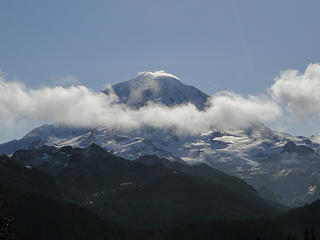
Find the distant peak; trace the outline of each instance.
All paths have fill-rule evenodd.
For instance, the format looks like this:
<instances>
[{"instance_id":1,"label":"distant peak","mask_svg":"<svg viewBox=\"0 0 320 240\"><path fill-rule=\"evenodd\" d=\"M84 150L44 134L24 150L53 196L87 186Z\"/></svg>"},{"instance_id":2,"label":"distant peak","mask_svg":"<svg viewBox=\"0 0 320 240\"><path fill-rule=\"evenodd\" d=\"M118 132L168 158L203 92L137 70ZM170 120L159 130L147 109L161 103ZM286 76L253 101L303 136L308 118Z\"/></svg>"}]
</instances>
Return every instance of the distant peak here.
<instances>
[{"instance_id":1,"label":"distant peak","mask_svg":"<svg viewBox=\"0 0 320 240\"><path fill-rule=\"evenodd\" d=\"M152 72L148 71L140 72L137 77L130 80L112 85L112 88L114 92L118 97L120 103L125 103L132 107L137 108L153 103L160 103L169 106L191 103L201 110L203 110L209 96L194 87L183 84L178 77L162 70Z\"/></svg>"},{"instance_id":2,"label":"distant peak","mask_svg":"<svg viewBox=\"0 0 320 240\"><path fill-rule=\"evenodd\" d=\"M138 75L138 77L148 77L152 78L167 77L174 78L178 80L181 80L178 77L172 74L168 73L163 70L159 70L159 71L150 72L150 71L139 72Z\"/></svg>"}]
</instances>

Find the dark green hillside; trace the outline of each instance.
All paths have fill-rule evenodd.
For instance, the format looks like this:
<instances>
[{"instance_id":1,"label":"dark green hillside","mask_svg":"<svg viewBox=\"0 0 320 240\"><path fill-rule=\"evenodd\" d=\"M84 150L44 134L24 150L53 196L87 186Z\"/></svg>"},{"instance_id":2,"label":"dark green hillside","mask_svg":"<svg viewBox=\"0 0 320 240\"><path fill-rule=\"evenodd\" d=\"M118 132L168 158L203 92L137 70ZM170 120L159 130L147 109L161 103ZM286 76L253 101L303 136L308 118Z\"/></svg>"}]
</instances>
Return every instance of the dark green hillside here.
<instances>
[{"instance_id":1,"label":"dark green hillside","mask_svg":"<svg viewBox=\"0 0 320 240\"><path fill-rule=\"evenodd\" d=\"M12 231L18 239L140 239L198 239L214 239L218 240L255 239L260 236L270 239L286 239L286 228L282 228L283 222L262 220L262 218L273 218L281 214L279 210L258 196L257 192L243 181L205 165L189 166L182 163L173 162L153 156L145 156L133 162L114 156L94 144L86 149L66 147L59 149L52 147L46 147L30 150L19 150L12 157L0 156L0 200L6 204L1 211L1 216L13 216Z\"/></svg>"},{"instance_id":2,"label":"dark green hillside","mask_svg":"<svg viewBox=\"0 0 320 240\"><path fill-rule=\"evenodd\" d=\"M315 237L315 238L320 240L320 200L316 200L318 201L313 202L302 207L295 208L284 214L280 217L279 222L287 232L289 232L298 236L301 238L305 236L305 232L309 233L310 240L315 240L315 239L311 239L312 231Z\"/></svg>"},{"instance_id":3,"label":"dark green hillside","mask_svg":"<svg viewBox=\"0 0 320 240\"><path fill-rule=\"evenodd\" d=\"M256 191L240 179L228 175L204 165L190 166L179 163L173 163L163 159L159 159L154 156L147 156L135 161L129 161L112 155L93 143L89 148L84 149L67 147L60 149L48 147L32 150L20 150L13 155L12 160L31 165L43 170L55 178L58 185L63 190L63 194L79 204L86 206L105 220L126 226L143 228L148 227L156 228L181 224L196 221L205 221L229 218L238 218L272 216L279 212L267 202L259 197Z\"/></svg>"},{"instance_id":4,"label":"dark green hillside","mask_svg":"<svg viewBox=\"0 0 320 240\"><path fill-rule=\"evenodd\" d=\"M86 209L77 205L69 203L56 201L33 193L20 193L11 191L1 187L0 197L3 204L3 206L0 212L0 216L11 216L13 219L10 225L11 231L15 235L15 239L27 240L42 239L54 240L57 239L65 240L92 239L124 239L127 233L123 228L121 228L107 224L96 216Z\"/></svg>"},{"instance_id":5,"label":"dark green hillside","mask_svg":"<svg viewBox=\"0 0 320 240\"><path fill-rule=\"evenodd\" d=\"M271 216L277 212L261 200L244 198L227 189L208 180L196 176L192 176L176 171L168 171L161 176L149 181L143 183L131 182L122 183L117 187L105 192L102 192L91 197L88 201L87 205L91 210L100 209L97 214L109 221L114 221L132 227L137 227L141 228L148 227L150 228L171 226L189 222L194 222L228 218L237 218Z\"/></svg>"},{"instance_id":6,"label":"dark green hillside","mask_svg":"<svg viewBox=\"0 0 320 240\"><path fill-rule=\"evenodd\" d=\"M248 220L226 220L214 221L203 223L189 224L181 226L176 228L170 232L170 239L175 240L213 240L211 239L220 240L283 240L287 240L287 236L279 226L273 222L269 220L257 219L252 219Z\"/></svg>"}]
</instances>

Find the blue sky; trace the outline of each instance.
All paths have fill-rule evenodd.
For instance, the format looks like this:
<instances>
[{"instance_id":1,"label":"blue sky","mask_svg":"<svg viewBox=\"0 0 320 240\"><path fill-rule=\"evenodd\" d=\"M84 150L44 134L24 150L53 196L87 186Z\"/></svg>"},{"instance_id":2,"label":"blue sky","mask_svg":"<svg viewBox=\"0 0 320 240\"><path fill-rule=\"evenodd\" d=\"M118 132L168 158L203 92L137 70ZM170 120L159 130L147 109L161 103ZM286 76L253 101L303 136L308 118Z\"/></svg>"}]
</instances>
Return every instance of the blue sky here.
<instances>
[{"instance_id":1,"label":"blue sky","mask_svg":"<svg viewBox=\"0 0 320 240\"><path fill-rule=\"evenodd\" d=\"M53 1L33 0L23 1L12 0L0 2L0 25L1 33L0 56L0 69L33 87L51 83L53 79L67 75L73 75L88 87L100 90L104 84L126 80L133 77L140 71L163 69L180 77L185 83L194 85L210 94L219 90L231 90L245 94L261 91L273 83L273 78L282 70L293 68L303 70L309 63L318 61L320 54L320 34L318 30L320 2L287 0L275 1L248 0L240 1L233 0L213 1L172 1L130 0L126 1L94 0L87 1L71 0L57 0Z\"/></svg>"},{"instance_id":2,"label":"blue sky","mask_svg":"<svg viewBox=\"0 0 320 240\"><path fill-rule=\"evenodd\" d=\"M164 70L178 76L184 83L195 86L209 94L223 90L228 90L244 95L263 92L273 84L274 77L279 75L282 70L297 69L303 72L308 64L319 62L320 50L320 32L318 28L320 21L320 1L298 1L294 0L268 1L256 0L186 1L119 0L115 1L107 0L57 0L53 1L33 0L24 1L9 0L0 2L0 69L8 74L8 79L17 79L31 88L37 88L46 85L52 86L64 78L77 79L87 87L97 90L103 89L106 83L112 83L127 80L136 76L137 72L146 71ZM301 129L298 133L308 133L312 132Z\"/></svg>"}]
</instances>

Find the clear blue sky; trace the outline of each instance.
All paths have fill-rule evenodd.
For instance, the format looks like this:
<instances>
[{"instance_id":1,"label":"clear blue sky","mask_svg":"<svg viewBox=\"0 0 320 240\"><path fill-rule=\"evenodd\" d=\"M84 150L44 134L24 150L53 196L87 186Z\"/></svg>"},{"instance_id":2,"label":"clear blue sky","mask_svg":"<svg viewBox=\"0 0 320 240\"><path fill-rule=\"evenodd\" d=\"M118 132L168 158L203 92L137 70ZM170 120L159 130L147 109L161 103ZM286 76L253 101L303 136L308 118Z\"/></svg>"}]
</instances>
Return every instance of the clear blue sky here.
<instances>
[{"instance_id":1,"label":"clear blue sky","mask_svg":"<svg viewBox=\"0 0 320 240\"><path fill-rule=\"evenodd\" d=\"M55 77L73 75L81 80L84 85L97 90L102 89L104 84L122 81L133 77L140 71L161 69L179 76L183 82L193 85L210 94L220 90L231 90L243 94L260 92L272 84L274 76L282 70L290 68L304 70L308 63L319 61L320 51L320 33L319 29L320 17L320 1L272 0L247 0L195 1L115 0L56 0L52 1L36 0L2 0L0 4L0 69L26 83L27 86L34 87L50 84Z\"/></svg>"}]
</instances>

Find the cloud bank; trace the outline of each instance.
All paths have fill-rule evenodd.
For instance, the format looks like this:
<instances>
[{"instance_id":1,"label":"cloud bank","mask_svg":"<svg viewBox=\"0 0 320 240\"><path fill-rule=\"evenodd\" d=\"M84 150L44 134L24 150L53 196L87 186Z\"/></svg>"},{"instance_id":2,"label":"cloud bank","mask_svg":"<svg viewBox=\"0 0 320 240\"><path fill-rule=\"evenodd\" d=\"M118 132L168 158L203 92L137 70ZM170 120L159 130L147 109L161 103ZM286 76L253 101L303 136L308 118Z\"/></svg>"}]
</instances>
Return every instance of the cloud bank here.
<instances>
[{"instance_id":1,"label":"cloud bank","mask_svg":"<svg viewBox=\"0 0 320 240\"><path fill-rule=\"evenodd\" d=\"M296 116L303 119L312 117L319 120L320 114L320 63L315 63L308 66L303 74L296 70L286 70L274 79L274 83L265 93L258 95L253 95L245 97L229 91L219 92L209 98L207 108L203 111L199 111L193 104L185 104L172 107L156 104L152 104L136 109L132 109L128 105L120 104L116 96L110 88L107 94L93 91L82 85L65 87L44 87L37 89L28 88L20 82L5 80L4 75L0 75L0 132L7 132L11 129L18 129L23 125L33 126L32 124L49 123L57 123L81 127L97 127L101 126L129 131L138 129L146 126L155 128L175 130L176 134L199 134L214 128L241 128L257 122L270 123L282 118L290 119ZM162 71L151 73L141 73L143 74L164 75L172 77L173 75ZM292 114L286 115L282 113L288 111Z\"/></svg>"},{"instance_id":2,"label":"cloud bank","mask_svg":"<svg viewBox=\"0 0 320 240\"><path fill-rule=\"evenodd\" d=\"M171 107L162 105L150 104L144 107L137 109L132 109L126 105L117 103L117 96L111 91L107 94L92 91L84 86L56 87L45 87L38 89L31 89L19 82L6 81L3 77L0 80L0 122L1 128L16 127L21 121L26 122L59 123L76 126L91 127L105 126L116 129L135 130L145 126L164 129L173 129L179 134L198 134L213 128L235 128L244 127L253 122L265 122L275 120L281 113L281 111L276 103L267 96L252 96L246 97L230 92L221 92L209 98L208 103L208 107L203 111L199 111L193 104L188 104Z\"/></svg>"}]
</instances>

